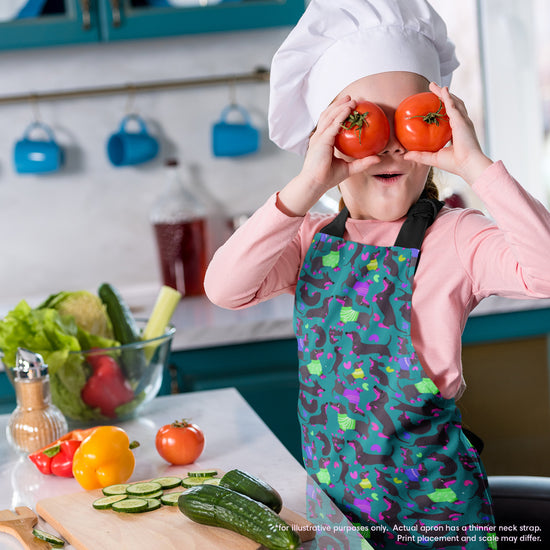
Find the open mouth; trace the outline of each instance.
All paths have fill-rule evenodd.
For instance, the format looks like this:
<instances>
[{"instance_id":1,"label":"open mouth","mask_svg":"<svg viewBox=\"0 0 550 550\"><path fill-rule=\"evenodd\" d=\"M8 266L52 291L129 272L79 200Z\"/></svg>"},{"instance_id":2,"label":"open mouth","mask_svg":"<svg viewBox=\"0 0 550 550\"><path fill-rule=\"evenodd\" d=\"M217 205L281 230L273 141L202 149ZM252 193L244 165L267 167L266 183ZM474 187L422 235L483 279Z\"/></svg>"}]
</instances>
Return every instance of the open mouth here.
<instances>
[{"instance_id":1,"label":"open mouth","mask_svg":"<svg viewBox=\"0 0 550 550\"><path fill-rule=\"evenodd\" d=\"M383 181L386 183L392 183L397 181L401 178L403 174L399 173L382 173L380 174L376 174L374 177L379 180Z\"/></svg>"}]
</instances>

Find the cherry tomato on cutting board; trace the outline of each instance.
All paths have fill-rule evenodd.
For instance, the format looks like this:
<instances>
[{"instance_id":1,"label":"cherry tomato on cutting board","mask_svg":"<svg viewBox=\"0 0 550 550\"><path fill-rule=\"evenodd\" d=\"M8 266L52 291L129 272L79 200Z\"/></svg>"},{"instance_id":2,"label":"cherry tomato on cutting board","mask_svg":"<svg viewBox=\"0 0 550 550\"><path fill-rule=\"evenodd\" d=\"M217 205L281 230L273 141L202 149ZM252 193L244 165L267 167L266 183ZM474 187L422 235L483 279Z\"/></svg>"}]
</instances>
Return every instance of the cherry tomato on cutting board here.
<instances>
[{"instance_id":1,"label":"cherry tomato on cutting board","mask_svg":"<svg viewBox=\"0 0 550 550\"><path fill-rule=\"evenodd\" d=\"M433 92L425 92L406 97L396 109L394 117L395 133L398 140L407 150L435 152L445 146L452 136L449 120L442 102Z\"/></svg>"},{"instance_id":2,"label":"cherry tomato on cutting board","mask_svg":"<svg viewBox=\"0 0 550 550\"><path fill-rule=\"evenodd\" d=\"M390 134L390 128L388 120L383 110L376 104L368 101L358 102L355 109L343 123L341 128L335 139L335 147L341 152L346 155L357 159L362 158L380 153L384 148L388 142Z\"/></svg>"},{"instance_id":3,"label":"cherry tomato on cutting board","mask_svg":"<svg viewBox=\"0 0 550 550\"><path fill-rule=\"evenodd\" d=\"M160 456L169 463L176 465L192 464L201 454L204 448L205 440L204 435L200 427L185 420L180 420L164 426L157 431L155 442L156 448Z\"/></svg>"}]
</instances>

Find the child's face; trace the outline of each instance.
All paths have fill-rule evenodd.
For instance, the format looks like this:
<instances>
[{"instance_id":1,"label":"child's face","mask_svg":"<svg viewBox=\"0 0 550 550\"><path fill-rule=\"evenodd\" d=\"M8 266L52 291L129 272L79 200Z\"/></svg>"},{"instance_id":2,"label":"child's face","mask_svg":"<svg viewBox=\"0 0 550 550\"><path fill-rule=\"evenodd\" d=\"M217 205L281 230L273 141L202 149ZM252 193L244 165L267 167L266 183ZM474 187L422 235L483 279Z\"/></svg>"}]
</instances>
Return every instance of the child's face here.
<instances>
[{"instance_id":1,"label":"child's face","mask_svg":"<svg viewBox=\"0 0 550 550\"><path fill-rule=\"evenodd\" d=\"M349 95L356 101L368 100L377 104L384 110L390 124L390 139L385 149L378 155L381 161L363 172L353 175L340 184L341 193L352 218L363 219L377 219L385 221L397 220L405 215L410 207L419 197L424 187L429 170L428 166L405 160L403 156L407 150L396 140L393 121L395 111L400 102L408 96L418 93L428 91L428 81L422 76L408 72L388 72L365 77L351 84L342 91L338 96ZM341 153L335 150L335 155L346 159Z\"/></svg>"}]
</instances>

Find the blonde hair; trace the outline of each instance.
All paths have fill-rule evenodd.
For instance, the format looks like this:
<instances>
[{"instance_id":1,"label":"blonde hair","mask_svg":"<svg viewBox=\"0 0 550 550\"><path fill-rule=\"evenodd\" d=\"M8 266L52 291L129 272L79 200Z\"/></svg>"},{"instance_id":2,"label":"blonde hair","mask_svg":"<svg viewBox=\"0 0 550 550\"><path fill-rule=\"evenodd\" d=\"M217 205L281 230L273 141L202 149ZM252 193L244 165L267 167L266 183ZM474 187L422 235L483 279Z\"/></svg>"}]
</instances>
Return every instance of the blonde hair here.
<instances>
[{"instance_id":1,"label":"blonde hair","mask_svg":"<svg viewBox=\"0 0 550 550\"><path fill-rule=\"evenodd\" d=\"M425 184L424 188L421 194L421 198L434 199L439 200L439 191L437 186L434 180L434 172L433 168L430 168ZM343 198L341 196L339 203L339 210L342 210L345 205Z\"/></svg>"}]
</instances>

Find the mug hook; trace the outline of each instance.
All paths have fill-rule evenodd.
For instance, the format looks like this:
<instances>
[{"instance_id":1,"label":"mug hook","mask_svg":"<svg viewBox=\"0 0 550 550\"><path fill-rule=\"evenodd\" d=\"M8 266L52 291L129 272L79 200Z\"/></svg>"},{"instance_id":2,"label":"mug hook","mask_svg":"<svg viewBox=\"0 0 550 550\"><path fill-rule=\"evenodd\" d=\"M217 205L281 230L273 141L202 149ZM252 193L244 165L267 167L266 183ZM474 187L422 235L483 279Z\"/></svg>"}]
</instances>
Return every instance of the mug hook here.
<instances>
[{"instance_id":1,"label":"mug hook","mask_svg":"<svg viewBox=\"0 0 550 550\"><path fill-rule=\"evenodd\" d=\"M38 97L36 94L31 93L29 97L29 100L31 104L31 107L33 115L33 121L34 123L38 123L41 121L41 117L39 108Z\"/></svg>"},{"instance_id":2,"label":"mug hook","mask_svg":"<svg viewBox=\"0 0 550 550\"><path fill-rule=\"evenodd\" d=\"M135 103L136 87L134 84L128 84L127 87L128 94L126 103L125 112L127 115L137 113L134 107Z\"/></svg>"},{"instance_id":3,"label":"mug hook","mask_svg":"<svg viewBox=\"0 0 550 550\"><path fill-rule=\"evenodd\" d=\"M237 105L236 96L236 78L232 78L229 82L229 97L230 105L234 106Z\"/></svg>"}]
</instances>

